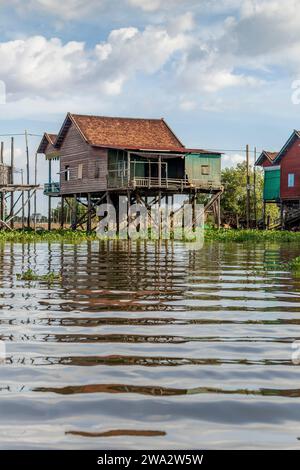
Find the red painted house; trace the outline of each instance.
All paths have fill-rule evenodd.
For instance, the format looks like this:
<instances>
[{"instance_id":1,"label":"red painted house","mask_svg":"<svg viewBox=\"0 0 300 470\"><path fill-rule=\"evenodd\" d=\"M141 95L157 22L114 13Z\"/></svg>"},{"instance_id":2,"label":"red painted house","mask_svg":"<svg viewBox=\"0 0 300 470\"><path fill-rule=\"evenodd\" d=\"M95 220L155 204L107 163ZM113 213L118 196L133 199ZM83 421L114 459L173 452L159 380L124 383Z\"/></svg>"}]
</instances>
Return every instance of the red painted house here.
<instances>
[{"instance_id":1,"label":"red painted house","mask_svg":"<svg viewBox=\"0 0 300 470\"><path fill-rule=\"evenodd\" d=\"M278 154L274 162L275 165L280 165L281 169L280 176L280 198L283 203L288 206L299 205L300 201L300 131L294 130L292 134L284 146Z\"/></svg>"},{"instance_id":2,"label":"red painted house","mask_svg":"<svg viewBox=\"0 0 300 470\"><path fill-rule=\"evenodd\" d=\"M267 167L272 166L276 157L277 157L278 153L279 152L271 152L263 150L261 154L255 163L256 166Z\"/></svg>"}]
</instances>

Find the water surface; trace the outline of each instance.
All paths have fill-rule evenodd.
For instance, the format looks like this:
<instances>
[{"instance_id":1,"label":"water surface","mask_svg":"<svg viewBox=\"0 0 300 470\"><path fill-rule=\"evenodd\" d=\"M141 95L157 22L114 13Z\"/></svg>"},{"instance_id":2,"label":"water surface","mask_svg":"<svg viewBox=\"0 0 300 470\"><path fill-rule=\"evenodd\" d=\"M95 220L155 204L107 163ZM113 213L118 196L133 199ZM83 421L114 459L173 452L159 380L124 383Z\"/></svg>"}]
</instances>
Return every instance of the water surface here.
<instances>
[{"instance_id":1,"label":"water surface","mask_svg":"<svg viewBox=\"0 0 300 470\"><path fill-rule=\"evenodd\" d=\"M77 449L152 448L298 448L300 433L300 366L292 362L292 343L300 338L300 279L281 269L279 262L300 254L298 246L289 244L232 244L208 243L202 251L190 251L182 244L164 244L142 243L128 244L94 242L80 245L64 244L6 244L0 246L0 339L6 343L6 362L0 365L0 449L30 449L49 448ZM62 280L51 284L18 280L16 275L30 268L40 273L61 272Z\"/></svg>"}]
</instances>

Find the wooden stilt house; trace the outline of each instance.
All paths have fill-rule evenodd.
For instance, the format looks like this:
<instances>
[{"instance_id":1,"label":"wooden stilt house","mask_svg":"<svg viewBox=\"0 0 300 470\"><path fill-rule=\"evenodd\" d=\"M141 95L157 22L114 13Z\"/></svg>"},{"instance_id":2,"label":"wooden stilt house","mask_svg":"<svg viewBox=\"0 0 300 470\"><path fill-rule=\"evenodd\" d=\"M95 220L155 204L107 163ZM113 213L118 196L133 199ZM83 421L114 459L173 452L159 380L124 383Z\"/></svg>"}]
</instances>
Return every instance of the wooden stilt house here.
<instances>
[{"instance_id":1,"label":"wooden stilt house","mask_svg":"<svg viewBox=\"0 0 300 470\"><path fill-rule=\"evenodd\" d=\"M87 223L88 231L91 227L91 217L94 213L95 205L100 201L108 200L116 204L119 195L126 194L130 201L155 196L159 198L173 196L177 194L188 194L194 198L201 192L211 195L210 206L215 204L220 223L220 196L222 192L221 177L221 154L200 149L190 149L186 148L163 119L143 119L108 117L81 115L68 113L57 135L45 133L37 152L44 154L49 163L49 178L45 186L45 193L49 198L49 208L51 209L51 197L60 197L63 208L64 201L72 197L75 205L80 201L87 206L86 220L77 221L74 211L73 229L80 223ZM51 169L52 160L58 158L60 163L59 180L53 180Z\"/></svg>"}]
</instances>

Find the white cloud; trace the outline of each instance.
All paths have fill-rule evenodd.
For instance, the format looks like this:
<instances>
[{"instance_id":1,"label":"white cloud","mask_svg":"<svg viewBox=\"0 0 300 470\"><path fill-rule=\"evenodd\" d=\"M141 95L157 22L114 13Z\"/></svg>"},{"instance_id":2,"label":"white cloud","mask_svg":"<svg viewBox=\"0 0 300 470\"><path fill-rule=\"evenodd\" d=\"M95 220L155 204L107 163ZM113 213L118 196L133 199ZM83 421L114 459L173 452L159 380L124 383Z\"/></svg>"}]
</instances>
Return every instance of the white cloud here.
<instances>
[{"instance_id":1,"label":"white cloud","mask_svg":"<svg viewBox=\"0 0 300 470\"><path fill-rule=\"evenodd\" d=\"M96 45L94 49L88 49L84 43L74 41L63 44L61 40L56 38L48 40L41 36L36 36L25 39L0 43L1 78L6 84L9 99L30 96L52 96L73 94L76 90L101 91L108 94L116 94L121 92L123 84L138 72L145 74L152 74L158 72L176 52L183 50L187 43L185 36L180 33L174 36L169 35L163 28L149 26L142 31L132 27L113 30L109 35L106 41Z\"/></svg>"},{"instance_id":2,"label":"white cloud","mask_svg":"<svg viewBox=\"0 0 300 470\"><path fill-rule=\"evenodd\" d=\"M3 0L3 3L8 5L13 4L17 8L20 13L35 11L48 14L69 20L80 18L90 15L95 11L108 4L108 0L63 0L65 1L57 0L27 0L25 3L24 0Z\"/></svg>"},{"instance_id":3,"label":"white cloud","mask_svg":"<svg viewBox=\"0 0 300 470\"><path fill-rule=\"evenodd\" d=\"M245 155L244 155L237 153L233 153L231 154L226 154L222 155L222 166L225 167L230 167L235 166L239 163L241 163L245 162Z\"/></svg>"},{"instance_id":4,"label":"white cloud","mask_svg":"<svg viewBox=\"0 0 300 470\"><path fill-rule=\"evenodd\" d=\"M64 45L59 39L54 39L48 40L41 36L36 36L23 40L10 41L5 43L0 43L1 78L7 84L7 94L25 95L33 92L38 94L41 93L54 94L60 91L63 93L66 92L65 86L68 86L72 82L76 82L81 80L85 77L88 70L88 58L84 51L84 44L77 42L70 42Z\"/></svg>"}]
</instances>

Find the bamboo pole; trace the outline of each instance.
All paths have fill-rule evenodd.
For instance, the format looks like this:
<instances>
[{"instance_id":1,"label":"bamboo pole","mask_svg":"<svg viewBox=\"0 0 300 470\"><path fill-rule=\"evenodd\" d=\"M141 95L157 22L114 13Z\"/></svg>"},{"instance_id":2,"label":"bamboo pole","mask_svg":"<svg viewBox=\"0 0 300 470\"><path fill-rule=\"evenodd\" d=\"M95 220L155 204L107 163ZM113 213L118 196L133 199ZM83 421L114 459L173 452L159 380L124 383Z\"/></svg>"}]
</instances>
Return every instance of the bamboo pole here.
<instances>
[{"instance_id":1,"label":"bamboo pole","mask_svg":"<svg viewBox=\"0 0 300 470\"><path fill-rule=\"evenodd\" d=\"M11 180L10 182L13 186L14 182L14 137L11 137L11 156L10 154L11 159L10 163L11 169ZM10 215L13 216L14 206L14 193L15 192L11 191L10 202ZM15 228L14 227L14 220L12 217L10 225L11 229Z\"/></svg>"},{"instance_id":2,"label":"bamboo pole","mask_svg":"<svg viewBox=\"0 0 300 470\"><path fill-rule=\"evenodd\" d=\"M27 129L26 131L25 129L25 136L26 154L26 180L28 186L30 183L30 176L29 157L28 136ZM31 207L30 198L28 201L27 224L28 228L30 228L31 209Z\"/></svg>"},{"instance_id":3,"label":"bamboo pole","mask_svg":"<svg viewBox=\"0 0 300 470\"><path fill-rule=\"evenodd\" d=\"M249 146L247 143L246 148L246 168L247 172L246 183L246 219L247 229L251 228L250 227L250 182L249 163Z\"/></svg>"},{"instance_id":4,"label":"bamboo pole","mask_svg":"<svg viewBox=\"0 0 300 470\"><path fill-rule=\"evenodd\" d=\"M37 204L37 195L35 191L34 198L34 230L36 230L36 222ZM35 154L34 177L34 183L36 187L37 185L37 151Z\"/></svg>"},{"instance_id":5,"label":"bamboo pole","mask_svg":"<svg viewBox=\"0 0 300 470\"><path fill-rule=\"evenodd\" d=\"M4 218L4 194L2 191L0 194L0 218L3 222ZM0 157L0 163L3 164L4 158L4 143L2 140L1 144Z\"/></svg>"},{"instance_id":6,"label":"bamboo pole","mask_svg":"<svg viewBox=\"0 0 300 470\"><path fill-rule=\"evenodd\" d=\"M22 229L24 229L25 217L25 202L24 191L22 191ZM24 171L22 167L21 172L21 180L22 186L24 183Z\"/></svg>"},{"instance_id":7,"label":"bamboo pole","mask_svg":"<svg viewBox=\"0 0 300 470\"><path fill-rule=\"evenodd\" d=\"M257 157L257 150L255 146L254 153L254 157L253 176L253 189L254 207L254 218L255 228L257 228L257 207L256 188L256 167L255 165Z\"/></svg>"}]
</instances>

